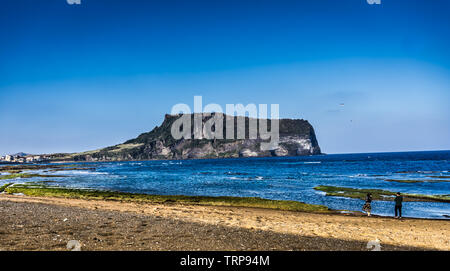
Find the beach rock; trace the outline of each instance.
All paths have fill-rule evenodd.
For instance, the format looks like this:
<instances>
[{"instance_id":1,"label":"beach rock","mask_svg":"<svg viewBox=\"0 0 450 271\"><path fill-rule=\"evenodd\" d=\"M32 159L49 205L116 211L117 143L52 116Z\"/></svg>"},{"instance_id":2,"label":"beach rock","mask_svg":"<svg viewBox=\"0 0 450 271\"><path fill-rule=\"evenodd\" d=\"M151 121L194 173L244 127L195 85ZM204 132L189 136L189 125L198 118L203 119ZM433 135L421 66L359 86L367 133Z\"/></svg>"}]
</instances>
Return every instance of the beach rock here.
<instances>
[{"instance_id":1,"label":"beach rock","mask_svg":"<svg viewBox=\"0 0 450 271\"><path fill-rule=\"evenodd\" d=\"M244 149L239 152L239 157L257 157L258 155L258 153L250 150L251 149Z\"/></svg>"},{"instance_id":2,"label":"beach rock","mask_svg":"<svg viewBox=\"0 0 450 271\"><path fill-rule=\"evenodd\" d=\"M279 146L278 148L273 151L273 155L276 156L285 156L289 155L289 151L284 147L283 146Z\"/></svg>"}]
</instances>

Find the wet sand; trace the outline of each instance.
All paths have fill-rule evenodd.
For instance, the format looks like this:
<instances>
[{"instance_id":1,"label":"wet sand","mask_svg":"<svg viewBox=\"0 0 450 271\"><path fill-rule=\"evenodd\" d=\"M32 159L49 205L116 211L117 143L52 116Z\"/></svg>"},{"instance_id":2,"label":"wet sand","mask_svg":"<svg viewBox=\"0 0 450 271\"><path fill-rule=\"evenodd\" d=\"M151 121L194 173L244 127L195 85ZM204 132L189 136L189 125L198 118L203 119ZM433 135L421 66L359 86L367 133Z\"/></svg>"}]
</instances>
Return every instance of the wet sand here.
<instances>
[{"instance_id":1,"label":"wet sand","mask_svg":"<svg viewBox=\"0 0 450 271\"><path fill-rule=\"evenodd\" d=\"M135 203L114 201L35 197L0 194L0 250L66 250L67 241L74 240L80 241L82 250L367 250L367 242L376 239L380 240L382 250L450 250L450 220L401 219L333 214L320 214L251 208L187 205L166 203L162 204Z\"/></svg>"}]
</instances>

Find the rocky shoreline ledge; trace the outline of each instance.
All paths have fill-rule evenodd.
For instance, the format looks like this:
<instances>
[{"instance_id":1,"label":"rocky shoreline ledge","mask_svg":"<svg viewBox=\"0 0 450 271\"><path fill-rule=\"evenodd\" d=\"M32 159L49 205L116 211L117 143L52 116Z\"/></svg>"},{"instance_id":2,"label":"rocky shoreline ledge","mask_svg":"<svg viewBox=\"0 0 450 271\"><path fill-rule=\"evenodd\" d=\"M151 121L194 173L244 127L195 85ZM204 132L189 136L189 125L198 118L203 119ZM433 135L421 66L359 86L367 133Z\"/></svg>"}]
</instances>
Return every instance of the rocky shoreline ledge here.
<instances>
[{"instance_id":1,"label":"rocky shoreline ledge","mask_svg":"<svg viewBox=\"0 0 450 271\"><path fill-rule=\"evenodd\" d=\"M397 220L392 218L372 217L325 213L296 212L270 209L226 206L210 206L171 202L133 202L116 200L82 199L50 197L35 197L0 194L0 250L67 250L67 243L72 240L79 242L82 250L260 250L370 250L366 243L379 239L382 250L450 250L450 245L447 237L450 233L450 222L442 220L408 219Z\"/></svg>"}]
</instances>

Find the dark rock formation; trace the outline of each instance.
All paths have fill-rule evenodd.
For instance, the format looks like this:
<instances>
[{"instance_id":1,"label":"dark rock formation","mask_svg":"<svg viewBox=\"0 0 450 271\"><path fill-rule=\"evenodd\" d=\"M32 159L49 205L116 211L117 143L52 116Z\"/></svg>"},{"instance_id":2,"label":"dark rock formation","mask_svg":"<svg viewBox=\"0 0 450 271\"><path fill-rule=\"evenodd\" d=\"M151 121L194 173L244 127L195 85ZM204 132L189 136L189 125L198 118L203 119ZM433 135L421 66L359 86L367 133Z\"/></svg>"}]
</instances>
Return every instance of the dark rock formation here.
<instances>
[{"instance_id":1,"label":"dark rock formation","mask_svg":"<svg viewBox=\"0 0 450 271\"><path fill-rule=\"evenodd\" d=\"M245 119L245 139L175 139L172 137L171 130L172 124L182 115L166 115L162 124L151 131L140 135L136 138L118 145L98 150L60 156L56 159L62 160L91 161L145 160L158 159L188 159L211 158L250 157L287 156L312 155L321 153L313 128L308 121L301 119L281 119L279 123L279 143L278 148L271 150L261 150L261 143L269 141L260 139L259 132L256 139L250 139L248 130L249 124L249 117L230 117L234 118L235 138L237 134L236 128L237 120L239 118ZM223 132L224 138L226 134L226 117L224 114ZM203 124L211 118L211 116L202 118ZM191 135L194 135L194 130L191 126ZM268 126L270 131L270 120L268 120ZM191 114L191 119L194 120L194 114Z\"/></svg>"}]
</instances>

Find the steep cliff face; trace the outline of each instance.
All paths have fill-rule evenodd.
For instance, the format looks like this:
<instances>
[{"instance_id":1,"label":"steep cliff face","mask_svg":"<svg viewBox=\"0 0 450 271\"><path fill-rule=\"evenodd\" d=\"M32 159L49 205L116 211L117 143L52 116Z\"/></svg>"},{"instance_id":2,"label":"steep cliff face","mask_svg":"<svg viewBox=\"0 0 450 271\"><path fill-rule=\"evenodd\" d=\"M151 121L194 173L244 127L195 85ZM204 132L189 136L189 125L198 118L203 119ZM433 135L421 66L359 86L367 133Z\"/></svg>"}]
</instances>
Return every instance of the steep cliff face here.
<instances>
[{"instance_id":1,"label":"steep cliff face","mask_svg":"<svg viewBox=\"0 0 450 271\"><path fill-rule=\"evenodd\" d=\"M279 143L278 148L271 150L261 150L261 143L269 141L261 139L258 132L256 139L250 139L249 134L249 117L230 117L235 122L234 129L235 138L237 138L237 126L238 118L244 119L245 123L245 139L176 139L172 137L171 130L172 125L181 115L166 115L162 124L151 131L140 135L136 139L129 140L122 144L98 150L81 153L71 154L67 156L58 158L80 161L107 161L130 160L171 159L227 158L236 157L253 157L286 156L313 155L321 153L313 128L308 121L300 119L295 120L291 119L281 119L279 123ZM223 135L226 136L226 116L224 116L223 123ZM204 124L212 117L202 117L202 123ZM194 129L192 126L191 131L192 138L194 138ZM267 127L271 127L269 119ZM194 117L192 113L190 116L193 121Z\"/></svg>"}]
</instances>

